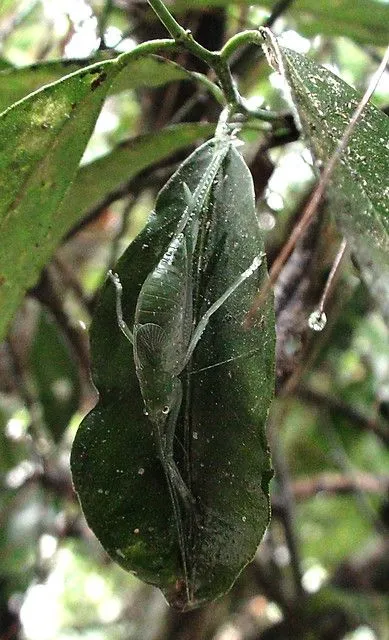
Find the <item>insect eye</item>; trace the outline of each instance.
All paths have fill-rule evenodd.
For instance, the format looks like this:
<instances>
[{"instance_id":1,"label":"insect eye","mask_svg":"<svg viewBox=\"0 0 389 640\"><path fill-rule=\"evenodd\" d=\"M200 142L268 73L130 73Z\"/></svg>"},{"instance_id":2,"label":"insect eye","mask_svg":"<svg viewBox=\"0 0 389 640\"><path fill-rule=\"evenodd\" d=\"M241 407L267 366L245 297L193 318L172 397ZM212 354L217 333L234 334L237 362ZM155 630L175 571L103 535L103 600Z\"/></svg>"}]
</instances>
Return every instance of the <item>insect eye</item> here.
<instances>
[{"instance_id":1,"label":"insect eye","mask_svg":"<svg viewBox=\"0 0 389 640\"><path fill-rule=\"evenodd\" d=\"M166 405L165 405L162 410L162 412L165 416L166 415L169 413L170 409L170 407Z\"/></svg>"}]
</instances>

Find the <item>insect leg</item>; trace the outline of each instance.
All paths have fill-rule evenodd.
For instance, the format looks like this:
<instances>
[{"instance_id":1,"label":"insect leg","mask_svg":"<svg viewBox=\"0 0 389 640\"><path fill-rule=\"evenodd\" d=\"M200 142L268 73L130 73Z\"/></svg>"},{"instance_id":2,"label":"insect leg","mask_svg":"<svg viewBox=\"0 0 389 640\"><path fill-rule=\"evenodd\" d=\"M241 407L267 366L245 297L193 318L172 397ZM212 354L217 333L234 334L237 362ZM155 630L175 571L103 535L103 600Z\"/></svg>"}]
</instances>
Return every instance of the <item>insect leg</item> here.
<instances>
[{"instance_id":1,"label":"insect leg","mask_svg":"<svg viewBox=\"0 0 389 640\"><path fill-rule=\"evenodd\" d=\"M188 513L192 510L193 506L196 502L190 490L183 479L174 459L174 441L176 425L182 401L182 388L180 383L179 392L171 409L171 410L165 426L165 430L163 438L163 453L170 473L171 479L179 494Z\"/></svg>"},{"instance_id":2,"label":"insect leg","mask_svg":"<svg viewBox=\"0 0 389 640\"><path fill-rule=\"evenodd\" d=\"M168 464L163 443L164 439L158 427L157 428L157 445L159 456L165 475L171 500L174 518L177 532L178 544L180 549L185 583L186 596L189 603L191 599L189 585L188 560L188 555L185 542L185 536L179 500L176 486L171 474L171 470Z\"/></svg>"},{"instance_id":3,"label":"insect leg","mask_svg":"<svg viewBox=\"0 0 389 640\"><path fill-rule=\"evenodd\" d=\"M122 305L121 301L123 288L121 282L117 273L113 273L110 269L108 275L115 287L116 293L116 311L117 319L119 327L125 336L130 342L132 344L134 344L133 334L124 320L123 316Z\"/></svg>"},{"instance_id":4,"label":"insect leg","mask_svg":"<svg viewBox=\"0 0 389 640\"><path fill-rule=\"evenodd\" d=\"M194 350L202 335L211 317L246 279L252 275L259 267L262 263L263 254L254 258L253 262L251 264L235 281L209 308L202 317L199 322L194 331L186 353L184 366L189 362Z\"/></svg>"}]
</instances>

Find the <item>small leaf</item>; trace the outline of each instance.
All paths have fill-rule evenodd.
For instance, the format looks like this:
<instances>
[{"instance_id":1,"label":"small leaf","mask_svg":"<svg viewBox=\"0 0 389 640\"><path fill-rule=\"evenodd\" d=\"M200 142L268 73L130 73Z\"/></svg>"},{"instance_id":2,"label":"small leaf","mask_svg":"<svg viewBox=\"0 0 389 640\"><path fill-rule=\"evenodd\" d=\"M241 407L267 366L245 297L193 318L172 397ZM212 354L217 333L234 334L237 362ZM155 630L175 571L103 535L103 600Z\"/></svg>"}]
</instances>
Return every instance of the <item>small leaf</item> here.
<instances>
[{"instance_id":1,"label":"small leaf","mask_svg":"<svg viewBox=\"0 0 389 640\"><path fill-rule=\"evenodd\" d=\"M271 474L264 429L274 383L274 321L271 299L267 300L257 325L248 331L243 328L242 323L256 293L266 279L265 264L238 289L212 317L197 346L188 367L181 376L184 394L175 434L175 459L196 500L196 516L191 524L184 518L188 559L188 581L189 601L183 585L184 579L175 518L162 466L158 459L151 424L145 415L131 347L117 327L114 288L110 280L105 287L92 326L91 332L94 379L100 393L99 405L85 418L76 436L72 453L73 479L88 522L111 557L144 580L160 587L171 604L182 610L215 598L226 592L244 566L252 559L269 519L268 486ZM196 318L200 317L208 305L223 293L264 249L255 213L252 179L238 151L232 144L213 184L209 201L201 211L199 237L203 238L193 269ZM163 255L172 237L187 201L183 183L193 194L214 156L211 140L193 153L162 190L146 228L130 246L120 261L117 269L123 285L123 314L131 327L141 285Z\"/></svg>"},{"instance_id":2,"label":"small leaf","mask_svg":"<svg viewBox=\"0 0 389 640\"><path fill-rule=\"evenodd\" d=\"M42 62L20 68L0 69L0 112L12 104L45 85L49 84L90 65L92 60L69 60L63 60ZM147 56L129 62L128 66L116 77L108 94L114 94L125 90L136 89L142 87L157 87L173 81L188 80L192 79L192 74L176 63L158 56ZM102 56L100 61L96 56L96 63L108 59Z\"/></svg>"},{"instance_id":3,"label":"small leaf","mask_svg":"<svg viewBox=\"0 0 389 640\"><path fill-rule=\"evenodd\" d=\"M60 440L71 418L79 406L80 386L77 366L58 327L45 311L41 311L30 353L30 366L38 397L43 410L43 419L56 443Z\"/></svg>"},{"instance_id":4,"label":"small leaf","mask_svg":"<svg viewBox=\"0 0 389 640\"><path fill-rule=\"evenodd\" d=\"M387 320L389 321L389 126L389 118L372 104L368 104L350 139L349 144L335 168L329 193L331 208L341 231L348 241L361 268L362 275L372 294L376 297ZM358 93L334 74L305 57L285 48L280 48L286 75L303 129L316 159L324 165L333 154L360 100Z\"/></svg>"}]
</instances>

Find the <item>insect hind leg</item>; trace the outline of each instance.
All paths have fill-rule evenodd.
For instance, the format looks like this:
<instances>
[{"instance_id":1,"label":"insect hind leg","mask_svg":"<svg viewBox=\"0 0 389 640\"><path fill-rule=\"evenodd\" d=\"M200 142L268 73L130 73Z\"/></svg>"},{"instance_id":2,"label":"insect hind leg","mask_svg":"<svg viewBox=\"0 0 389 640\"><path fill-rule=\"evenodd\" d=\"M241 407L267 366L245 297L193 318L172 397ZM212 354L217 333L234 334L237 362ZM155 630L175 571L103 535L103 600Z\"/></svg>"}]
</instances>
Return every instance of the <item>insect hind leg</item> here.
<instances>
[{"instance_id":1,"label":"insect hind leg","mask_svg":"<svg viewBox=\"0 0 389 640\"><path fill-rule=\"evenodd\" d=\"M180 384L177 397L169 415L164 429L163 437L161 437L162 452L169 470L171 479L179 494L187 512L191 513L196 502L195 498L185 482L176 464L174 457L174 443L176 426L181 405L182 395L182 388Z\"/></svg>"},{"instance_id":2,"label":"insect hind leg","mask_svg":"<svg viewBox=\"0 0 389 640\"><path fill-rule=\"evenodd\" d=\"M196 504L196 500L188 487L183 479L181 474L170 452L166 452L164 456L169 473L170 478L178 493L187 512L190 513L192 512L193 508Z\"/></svg>"}]
</instances>

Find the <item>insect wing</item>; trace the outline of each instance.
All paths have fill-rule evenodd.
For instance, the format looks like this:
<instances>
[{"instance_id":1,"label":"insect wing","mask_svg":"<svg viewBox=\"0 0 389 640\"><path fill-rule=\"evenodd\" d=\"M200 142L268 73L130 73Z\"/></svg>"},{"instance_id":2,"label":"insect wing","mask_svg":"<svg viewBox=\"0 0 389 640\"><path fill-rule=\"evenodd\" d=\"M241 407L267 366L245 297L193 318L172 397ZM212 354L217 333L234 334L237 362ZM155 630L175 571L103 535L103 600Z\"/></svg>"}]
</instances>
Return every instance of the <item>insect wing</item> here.
<instances>
[{"instance_id":1,"label":"insect wing","mask_svg":"<svg viewBox=\"0 0 389 640\"><path fill-rule=\"evenodd\" d=\"M173 239L164 255L155 268L147 277L142 287L137 303L135 317L136 334L140 331L137 327L150 324L157 325L163 330L163 338L153 345L158 349L160 361L164 370L173 372L184 357L190 334L192 314L191 307L191 262L188 258L188 253L185 235L180 234Z\"/></svg>"}]
</instances>

